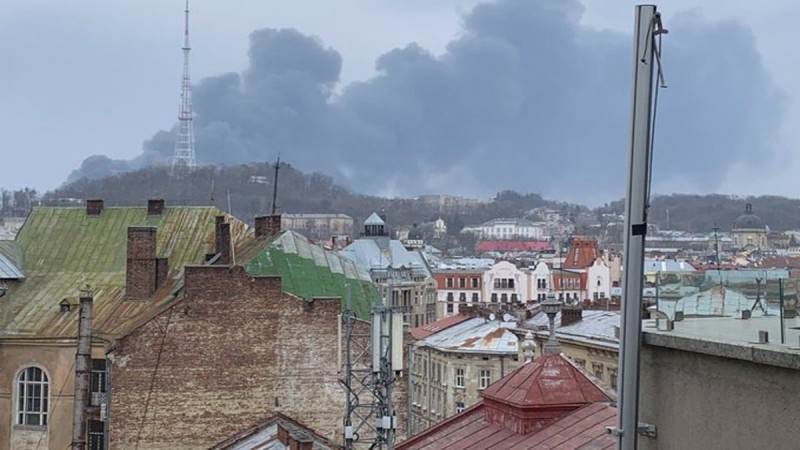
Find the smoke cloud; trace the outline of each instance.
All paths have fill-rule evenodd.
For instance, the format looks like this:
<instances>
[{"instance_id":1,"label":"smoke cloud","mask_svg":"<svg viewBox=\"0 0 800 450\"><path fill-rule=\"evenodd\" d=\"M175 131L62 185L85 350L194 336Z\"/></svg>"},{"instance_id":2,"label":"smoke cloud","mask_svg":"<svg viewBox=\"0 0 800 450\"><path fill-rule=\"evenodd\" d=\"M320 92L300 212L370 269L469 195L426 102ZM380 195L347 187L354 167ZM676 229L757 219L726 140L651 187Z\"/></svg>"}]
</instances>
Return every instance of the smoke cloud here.
<instances>
[{"instance_id":1,"label":"smoke cloud","mask_svg":"<svg viewBox=\"0 0 800 450\"><path fill-rule=\"evenodd\" d=\"M479 5L463 17L463 30L442 55L434 55L415 44L389 51L376 60L377 76L343 87L335 94L342 64L341 55L316 38L291 29L263 29L250 34L249 66L243 71L202 79L194 88L196 144L198 163L228 164L274 160L278 154L299 169L328 172L357 191L393 195L415 195L434 191L482 197L504 189L538 192L564 199L593 202L619 196L623 192L629 122L632 36L582 25L583 6L575 0L503 0ZM712 22L688 12L669 18L662 57L668 88L660 93L654 170L656 178L687 180L700 189L715 190L730 165L764 158L783 115L778 90L768 76L749 29L737 22ZM72 179L167 161L173 152L173 131L159 131L145 143L142 156L124 163L97 156L88 158Z\"/></svg>"}]
</instances>

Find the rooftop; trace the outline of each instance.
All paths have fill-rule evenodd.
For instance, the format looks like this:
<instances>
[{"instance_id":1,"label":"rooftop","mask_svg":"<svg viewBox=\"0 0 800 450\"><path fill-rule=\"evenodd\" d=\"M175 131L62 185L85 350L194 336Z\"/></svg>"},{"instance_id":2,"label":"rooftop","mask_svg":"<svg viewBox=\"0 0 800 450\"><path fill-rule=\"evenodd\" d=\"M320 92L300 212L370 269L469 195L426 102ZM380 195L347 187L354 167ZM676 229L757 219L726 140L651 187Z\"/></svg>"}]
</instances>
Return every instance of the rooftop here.
<instances>
[{"instance_id":1,"label":"rooftop","mask_svg":"<svg viewBox=\"0 0 800 450\"><path fill-rule=\"evenodd\" d=\"M470 319L468 316L458 315L447 317L425 325L411 329L410 332L413 338L418 339L423 339L435 333L437 333L445 329Z\"/></svg>"},{"instance_id":2,"label":"rooftop","mask_svg":"<svg viewBox=\"0 0 800 450\"><path fill-rule=\"evenodd\" d=\"M306 448L310 450L332 450L342 448L328 441L306 426L282 414L277 414L263 423L247 429L214 446L211 450L293 450L299 448Z\"/></svg>"},{"instance_id":3,"label":"rooftop","mask_svg":"<svg viewBox=\"0 0 800 450\"><path fill-rule=\"evenodd\" d=\"M420 341L416 345L433 347L443 351L454 351L468 353L496 353L500 354L517 353L518 338L511 330L516 326L514 322L491 321L480 317L474 317L445 328L440 331L431 334Z\"/></svg>"},{"instance_id":4,"label":"rooftop","mask_svg":"<svg viewBox=\"0 0 800 450\"><path fill-rule=\"evenodd\" d=\"M256 242L249 248L237 254L238 262L244 265L249 274L256 276L277 275L282 278L282 290L307 300L315 298L332 297L346 298L347 286L350 286L351 306L358 317L367 319L372 305L378 302L379 294L366 269L335 252L328 251L317 245L311 243L305 236L293 231L285 231L273 239L262 239Z\"/></svg>"},{"instance_id":5,"label":"rooftop","mask_svg":"<svg viewBox=\"0 0 800 450\"><path fill-rule=\"evenodd\" d=\"M174 298L174 290L181 284L183 266L204 263L206 254L214 248L215 217L226 213L214 207L168 207L160 214L148 215L145 207L105 207L99 215L88 215L83 207L35 207L12 244L4 241L0 251L6 258L16 262L26 277L23 281L9 283L7 294L0 303L0 335L23 337L74 337L77 333L77 308L61 313L59 303L78 304L79 288L90 285L94 296L94 329L99 335L121 333L144 313L169 304ZM156 246L157 256L169 258L169 271L164 285L147 301L125 301L125 285L127 230L129 226L157 226ZM228 216L233 244L241 242L248 234L246 224Z\"/></svg>"},{"instance_id":6,"label":"rooftop","mask_svg":"<svg viewBox=\"0 0 800 450\"><path fill-rule=\"evenodd\" d=\"M617 439L606 432L606 427L615 425L617 411L611 404L612 398L589 377L562 355L551 354L541 356L494 383L483 391L483 400L470 408L399 444L396 449L454 450L468 448L476 450L489 449L608 449L616 447Z\"/></svg>"}]
</instances>

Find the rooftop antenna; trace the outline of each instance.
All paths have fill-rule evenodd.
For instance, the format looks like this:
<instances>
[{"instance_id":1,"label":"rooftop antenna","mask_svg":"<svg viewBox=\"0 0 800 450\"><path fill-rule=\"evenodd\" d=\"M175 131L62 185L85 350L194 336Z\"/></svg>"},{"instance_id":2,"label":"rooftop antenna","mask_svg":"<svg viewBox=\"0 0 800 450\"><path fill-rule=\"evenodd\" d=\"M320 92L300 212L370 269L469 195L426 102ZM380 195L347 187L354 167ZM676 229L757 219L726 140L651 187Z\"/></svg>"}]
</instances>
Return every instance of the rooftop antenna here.
<instances>
[{"instance_id":1,"label":"rooftop antenna","mask_svg":"<svg viewBox=\"0 0 800 450\"><path fill-rule=\"evenodd\" d=\"M274 178L272 198L271 215L275 215L277 210L277 197L278 179L280 164L280 154L279 152L275 166L275 173Z\"/></svg>"},{"instance_id":2,"label":"rooftop antenna","mask_svg":"<svg viewBox=\"0 0 800 450\"><path fill-rule=\"evenodd\" d=\"M183 67L183 73L181 83L181 102L178 117L179 122L170 174L174 177L182 177L192 172L196 169L193 127L193 116L191 94L191 80L189 70L189 54L191 49L189 38L189 0L185 1L185 23L183 52L184 56Z\"/></svg>"},{"instance_id":3,"label":"rooftop antenna","mask_svg":"<svg viewBox=\"0 0 800 450\"><path fill-rule=\"evenodd\" d=\"M721 267L720 256L720 250L719 246L718 233L720 230L720 228L716 226L716 222L713 227L714 235L714 244L715 256L716 266L719 278L720 285L722 285Z\"/></svg>"},{"instance_id":4,"label":"rooftop antenna","mask_svg":"<svg viewBox=\"0 0 800 450\"><path fill-rule=\"evenodd\" d=\"M212 179L211 184L210 199L210 203L213 207L214 204L215 198L215 181L216 180Z\"/></svg>"}]
</instances>

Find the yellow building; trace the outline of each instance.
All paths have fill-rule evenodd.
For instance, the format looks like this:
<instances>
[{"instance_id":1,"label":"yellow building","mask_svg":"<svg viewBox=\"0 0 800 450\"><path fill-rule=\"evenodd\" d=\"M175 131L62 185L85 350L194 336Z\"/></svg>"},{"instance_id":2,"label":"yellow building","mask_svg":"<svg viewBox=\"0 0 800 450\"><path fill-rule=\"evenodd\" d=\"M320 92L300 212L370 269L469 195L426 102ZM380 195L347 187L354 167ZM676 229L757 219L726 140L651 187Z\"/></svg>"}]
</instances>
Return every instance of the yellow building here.
<instances>
[{"instance_id":1,"label":"yellow building","mask_svg":"<svg viewBox=\"0 0 800 450\"><path fill-rule=\"evenodd\" d=\"M518 367L521 360L518 354L518 337L511 331L516 323L480 317L466 318L459 323L454 316L428 325L433 329L437 329L437 324L446 322L450 326L428 335L414 344L411 359L411 436L473 405L480 400L481 391Z\"/></svg>"}]
</instances>

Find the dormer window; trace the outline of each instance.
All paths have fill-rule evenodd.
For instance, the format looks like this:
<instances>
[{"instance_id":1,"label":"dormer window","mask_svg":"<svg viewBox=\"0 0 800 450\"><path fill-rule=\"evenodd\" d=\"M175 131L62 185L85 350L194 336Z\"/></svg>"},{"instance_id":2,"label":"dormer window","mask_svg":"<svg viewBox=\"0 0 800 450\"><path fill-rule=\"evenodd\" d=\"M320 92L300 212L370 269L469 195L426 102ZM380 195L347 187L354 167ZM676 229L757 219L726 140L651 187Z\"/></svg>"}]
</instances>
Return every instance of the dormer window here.
<instances>
[{"instance_id":1,"label":"dormer window","mask_svg":"<svg viewBox=\"0 0 800 450\"><path fill-rule=\"evenodd\" d=\"M65 297L59 304L61 314L62 313L66 313L70 312L71 308L71 305L67 299Z\"/></svg>"}]
</instances>

